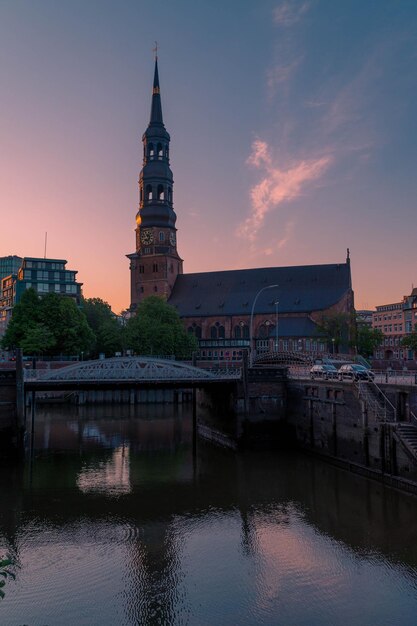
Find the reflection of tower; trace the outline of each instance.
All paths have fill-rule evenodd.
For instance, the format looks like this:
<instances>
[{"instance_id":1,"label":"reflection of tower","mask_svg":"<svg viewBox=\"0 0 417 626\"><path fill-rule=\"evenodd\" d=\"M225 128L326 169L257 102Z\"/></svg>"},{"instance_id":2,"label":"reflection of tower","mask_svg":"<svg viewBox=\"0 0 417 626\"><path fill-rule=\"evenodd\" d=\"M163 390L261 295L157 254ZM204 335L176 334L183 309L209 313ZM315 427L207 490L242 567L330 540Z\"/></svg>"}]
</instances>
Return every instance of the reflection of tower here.
<instances>
[{"instance_id":1,"label":"reflection of tower","mask_svg":"<svg viewBox=\"0 0 417 626\"><path fill-rule=\"evenodd\" d=\"M131 572L128 577L133 584L127 592L125 605L129 623L136 624L173 624L182 622L179 612L181 606L185 610L184 600L179 597L181 587L180 556L176 538L176 534L171 521L151 521L141 526L139 538L130 551L130 558Z\"/></svg>"},{"instance_id":2,"label":"reflection of tower","mask_svg":"<svg viewBox=\"0 0 417 626\"><path fill-rule=\"evenodd\" d=\"M168 299L177 276L183 272L182 261L177 252L176 231L176 216L173 206L173 176L169 164L169 152L170 136L165 127L163 121L158 70L158 62L156 57L155 65L150 122L142 138L143 146L143 166L139 180L139 210L136 217L136 253L127 255L130 260L131 280L131 310L134 310L144 297L151 295L158 295Z\"/></svg>"}]
</instances>

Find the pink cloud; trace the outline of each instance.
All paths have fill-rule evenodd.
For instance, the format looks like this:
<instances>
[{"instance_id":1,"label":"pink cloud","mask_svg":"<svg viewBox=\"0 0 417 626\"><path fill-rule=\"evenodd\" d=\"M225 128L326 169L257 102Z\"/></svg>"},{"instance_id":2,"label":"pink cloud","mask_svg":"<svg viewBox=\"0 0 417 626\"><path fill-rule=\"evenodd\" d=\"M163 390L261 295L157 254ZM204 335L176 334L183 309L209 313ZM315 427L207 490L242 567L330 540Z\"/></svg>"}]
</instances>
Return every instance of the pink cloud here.
<instances>
[{"instance_id":1,"label":"pink cloud","mask_svg":"<svg viewBox=\"0 0 417 626\"><path fill-rule=\"evenodd\" d=\"M273 18L275 23L281 26L290 26L300 20L303 14L307 12L310 6L310 2L305 2L301 3L287 0L284 0L273 12Z\"/></svg>"},{"instance_id":2,"label":"pink cloud","mask_svg":"<svg viewBox=\"0 0 417 626\"><path fill-rule=\"evenodd\" d=\"M244 222L238 232L239 235L245 237L253 242L268 213L282 204L300 196L307 184L320 178L332 162L332 155L327 155L316 158L304 159L292 164L283 170L274 163L268 143L258 139L253 142L251 154L247 160L248 164L264 171L263 179L253 187L250 192L252 208L252 213ZM289 236L284 237L280 246L284 246Z\"/></svg>"}]
</instances>

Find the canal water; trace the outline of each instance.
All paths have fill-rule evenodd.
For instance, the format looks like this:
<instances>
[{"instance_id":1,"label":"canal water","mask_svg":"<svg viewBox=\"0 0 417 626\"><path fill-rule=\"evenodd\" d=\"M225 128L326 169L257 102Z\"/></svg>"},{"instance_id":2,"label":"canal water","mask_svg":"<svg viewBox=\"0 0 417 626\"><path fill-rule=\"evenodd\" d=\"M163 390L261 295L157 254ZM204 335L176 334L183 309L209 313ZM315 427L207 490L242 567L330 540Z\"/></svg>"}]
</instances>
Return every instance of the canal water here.
<instances>
[{"instance_id":1,"label":"canal water","mask_svg":"<svg viewBox=\"0 0 417 626\"><path fill-rule=\"evenodd\" d=\"M365 625L414 626L417 622L417 499L298 453L269 452L235 453L198 441L197 455L193 456L191 415L185 407L176 413L168 406L106 407L52 407L38 412L32 457L21 467L0 470L0 555L10 553L16 561L16 580L6 580L4 599L0 600L0 622L1 626L161 625Z\"/></svg>"}]
</instances>

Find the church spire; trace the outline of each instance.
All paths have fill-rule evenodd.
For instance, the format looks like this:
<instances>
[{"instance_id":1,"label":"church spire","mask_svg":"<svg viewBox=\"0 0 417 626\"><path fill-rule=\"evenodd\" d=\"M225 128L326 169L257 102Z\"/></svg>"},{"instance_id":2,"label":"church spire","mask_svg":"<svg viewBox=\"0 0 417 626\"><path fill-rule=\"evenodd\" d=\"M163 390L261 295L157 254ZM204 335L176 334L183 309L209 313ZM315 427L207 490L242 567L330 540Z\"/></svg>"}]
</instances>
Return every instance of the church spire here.
<instances>
[{"instance_id":1,"label":"church spire","mask_svg":"<svg viewBox=\"0 0 417 626\"><path fill-rule=\"evenodd\" d=\"M153 84L152 99L151 110L150 125L159 124L163 125L162 107L161 103L160 88L159 84L158 63L158 59L156 55L155 60L154 79Z\"/></svg>"}]
</instances>

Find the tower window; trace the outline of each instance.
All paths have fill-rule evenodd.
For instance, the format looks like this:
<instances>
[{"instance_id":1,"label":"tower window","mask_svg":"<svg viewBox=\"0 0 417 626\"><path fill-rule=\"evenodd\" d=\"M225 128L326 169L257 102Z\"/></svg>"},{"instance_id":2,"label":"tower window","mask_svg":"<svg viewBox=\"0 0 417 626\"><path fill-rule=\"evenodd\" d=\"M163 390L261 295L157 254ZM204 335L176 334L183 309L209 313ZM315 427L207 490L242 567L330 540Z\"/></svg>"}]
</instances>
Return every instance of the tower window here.
<instances>
[{"instance_id":1,"label":"tower window","mask_svg":"<svg viewBox=\"0 0 417 626\"><path fill-rule=\"evenodd\" d=\"M165 233L161 231L160 233L159 231L159 240L160 242L164 242L165 240Z\"/></svg>"},{"instance_id":2,"label":"tower window","mask_svg":"<svg viewBox=\"0 0 417 626\"><path fill-rule=\"evenodd\" d=\"M169 157L169 149L168 145L165 145L165 158L168 159Z\"/></svg>"},{"instance_id":3,"label":"tower window","mask_svg":"<svg viewBox=\"0 0 417 626\"><path fill-rule=\"evenodd\" d=\"M150 158L153 159L154 157L154 147L152 143L149 144L148 153Z\"/></svg>"},{"instance_id":4,"label":"tower window","mask_svg":"<svg viewBox=\"0 0 417 626\"><path fill-rule=\"evenodd\" d=\"M164 200L165 195L164 190L164 189L163 185L158 185L157 190L157 199L160 200Z\"/></svg>"},{"instance_id":5,"label":"tower window","mask_svg":"<svg viewBox=\"0 0 417 626\"><path fill-rule=\"evenodd\" d=\"M153 193L152 192L152 187L151 185L147 185L146 188L146 199L148 200L152 200Z\"/></svg>"},{"instance_id":6,"label":"tower window","mask_svg":"<svg viewBox=\"0 0 417 626\"><path fill-rule=\"evenodd\" d=\"M171 187L168 187L168 200L171 204L172 200L172 191Z\"/></svg>"},{"instance_id":7,"label":"tower window","mask_svg":"<svg viewBox=\"0 0 417 626\"><path fill-rule=\"evenodd\" d=\"M157 154L158 160L162 160L163 156L163 150L162 145L163 144L159 143L157 145Z\"/></svg>"}]
</instances>

